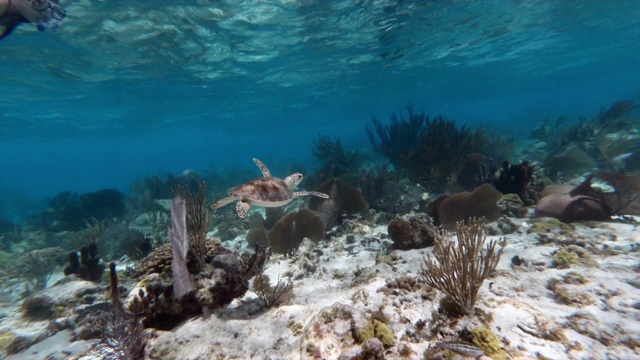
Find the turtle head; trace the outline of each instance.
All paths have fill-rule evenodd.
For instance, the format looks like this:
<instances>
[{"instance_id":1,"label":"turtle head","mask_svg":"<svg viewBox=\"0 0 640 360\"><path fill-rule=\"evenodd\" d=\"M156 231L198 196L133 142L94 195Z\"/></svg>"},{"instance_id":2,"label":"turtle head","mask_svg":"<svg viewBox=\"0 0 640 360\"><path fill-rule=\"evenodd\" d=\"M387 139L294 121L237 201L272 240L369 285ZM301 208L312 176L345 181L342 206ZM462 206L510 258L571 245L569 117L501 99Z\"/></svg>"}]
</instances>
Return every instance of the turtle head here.
<instances>
[{"instance_id":1,"label":"turtle head","mask_svg":"<svg viewBox=\"0 0 640 360\"><path fill-rule=\"evenodd\" d=\"M286 177L284 180L291 188L294 188L301 183L303 179L303 175L300 173L295 173Z\"/></svg>"}]
</instances>

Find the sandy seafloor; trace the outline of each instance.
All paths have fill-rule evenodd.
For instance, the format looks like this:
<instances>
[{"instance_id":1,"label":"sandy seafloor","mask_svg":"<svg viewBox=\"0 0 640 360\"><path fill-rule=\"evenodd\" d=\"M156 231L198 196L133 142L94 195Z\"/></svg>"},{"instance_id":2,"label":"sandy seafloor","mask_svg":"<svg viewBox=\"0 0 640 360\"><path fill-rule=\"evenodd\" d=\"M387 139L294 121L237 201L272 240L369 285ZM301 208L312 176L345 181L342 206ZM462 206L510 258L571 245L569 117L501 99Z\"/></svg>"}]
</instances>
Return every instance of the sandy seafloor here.
<instances>
[{"instance_id":1,"label":"sandy seafloor","mask_svg":"<svg viewBox=\"0 0 640 360\"><path fill-rule=\"evenodd\" d=\"M485 323L497 334L509 359L640 359L640 232L637 225L623 222L584 222L572 224L574 230L550 229L541 233L527 233L532 224L546 219L503 218L499 221L515 224L516 232L506 235L508 242L495 274L483 284L476 306L476 316L452 319L437 311L443 294L430 292L418 282L410 286L394 286L399 278L417 278L424 258L433 248L385 252L389 243L386 226L370 226L363 220L348 223L349 232L301 250L293 257L273 255L266 271L273 283L281 274L293 273L294 297L279 307L261 310L255 295L250 292L226 307L215 311L208 319L196 316L171 331L154 331L154 337L146 347L147 359L337 359L342 354L353 353L359 346L352 343L349 324L323 315L330 307L342 305L367 318L373 313L382 313L394 335L394 345L386 349L385 359L422 359L427 348L439 341L454 337L462 328L473 329ZM4 359L95 359L82 353L91 342L71 343L69 331L65 330L22 352ZM30 331L47 326L47 322L22 323L16 304L3 304L5 316L0 322L0 330L10 328L14 331ZM580 253L580 263L565 269L554 268L553 253L561 247L572 245L587 250ZM244 250L244 235L223 244L228 247ZM519 266L512 265L514 255L526 262ZM552 279L560 280L553 292L548 285ZM427 324L419 329L416 325L420 320Z\"/></svg>"}]
</instances>

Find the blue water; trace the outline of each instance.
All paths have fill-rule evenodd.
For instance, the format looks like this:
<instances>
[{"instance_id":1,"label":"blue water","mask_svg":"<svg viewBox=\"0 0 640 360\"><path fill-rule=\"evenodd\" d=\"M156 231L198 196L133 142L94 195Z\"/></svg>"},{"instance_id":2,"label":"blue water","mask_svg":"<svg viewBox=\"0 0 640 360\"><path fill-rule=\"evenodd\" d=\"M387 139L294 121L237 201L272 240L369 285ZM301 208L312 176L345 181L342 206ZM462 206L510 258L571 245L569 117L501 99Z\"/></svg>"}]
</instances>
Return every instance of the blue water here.
<instances>
[{"instance_id":1,"label":"blue water","mask_svg":"<svg viewBox=\"0 0 640 360\"><path fill-rule=\"evenodd\" d=\"M322 1L173 1L61 0L69 15L61 29L39 33L33 24L22 25L12 36L0 42L0 196L21 199L23 204L67 190L83 193L113 187L126 191L134 179L191 169L201 172L211 169L245 168L255 172L251 157L259 157L279 175L293 162L308 164L307 169L314 169L313 140L320 134L341 138L346 149L370 146L364 128L373 113L384 118L409 104L430 114L442 114L462 124L479 125L523 139L543 118L594 116L617 99L640 100L640 1Z\"/></svg>"}]
</instances>

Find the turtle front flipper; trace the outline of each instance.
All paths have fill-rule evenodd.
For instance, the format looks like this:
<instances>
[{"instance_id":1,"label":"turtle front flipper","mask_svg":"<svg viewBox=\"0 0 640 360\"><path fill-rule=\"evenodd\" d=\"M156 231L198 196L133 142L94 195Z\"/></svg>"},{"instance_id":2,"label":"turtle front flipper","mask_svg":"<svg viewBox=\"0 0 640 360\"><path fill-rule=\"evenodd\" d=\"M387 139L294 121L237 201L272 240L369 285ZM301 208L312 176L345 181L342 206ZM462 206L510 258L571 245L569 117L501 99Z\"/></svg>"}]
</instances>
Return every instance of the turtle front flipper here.
<instances>
[{"instance_id":1,"label":"turtle front flipper","mask_svg":"<svg viewBox=\"0 0 640 360\"><path fill-rule=\"evenodd\" d=\"M213 204L211 206L212 209L216 209L231 203L232 202L238 198L232 197L227 197L222 199L221 199Z\"/></svg>"},{"instance_id":2,"label":"turtle front flipper","mask_svg":"<svg viewBox=\"0 0 640 360\"><path fill-rule=\"evenodd\" d=\"M267 178L272 176L269 169L268 170L267 166L258 159L257 158L253 158L254 163L259 167L263 175L263 177Z\"/></svg>"},{"instance_id":3,"label":"turtle front flipper","mask_svg":"<svg viewBox=\"0 0 640 360\"><path fill-rule=\"evenodd\" d=\"M329 198L329 195L326 194L321 192L311 191L296 191L298 192L294 192L293 195L294 197L303 196L308 196L306 195L312 196L316 196L322 198Z\"/></svg>"},{"instance_id":4,"label":"turtle front flipper","mask_svg":"<svg viewBox=\"0 0 640 360\"><path fill-rule=\"evenodd\" d=\"M241 200L237 202L236 206L236 210L240 218L245 218L251 206L251 205L248 201L244 200Z\"/></svg>"}]
</instances>

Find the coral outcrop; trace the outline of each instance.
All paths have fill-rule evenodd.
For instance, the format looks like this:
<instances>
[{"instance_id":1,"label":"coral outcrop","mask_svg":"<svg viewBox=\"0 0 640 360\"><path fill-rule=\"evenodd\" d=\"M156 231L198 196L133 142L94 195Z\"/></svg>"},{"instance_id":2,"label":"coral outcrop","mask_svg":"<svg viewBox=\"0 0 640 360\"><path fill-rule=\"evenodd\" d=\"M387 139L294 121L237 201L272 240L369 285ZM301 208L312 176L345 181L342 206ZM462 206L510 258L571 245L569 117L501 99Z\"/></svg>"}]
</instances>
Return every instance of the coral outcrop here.
<instances>
[{"instance_id":1,"label":"coral outcrop","mask_svg":"<svg viewBox=\"0 0 640 360\"><path fill-rule=\"evenodd\" d=\"M412 214L401 217L397 217L388 224L388 230L389 236L394 243L395 248L403 250L420 248L432 246L436 237L438 236L438 230L429 217L425 214Z\"/></svg>"}]
</instances>

